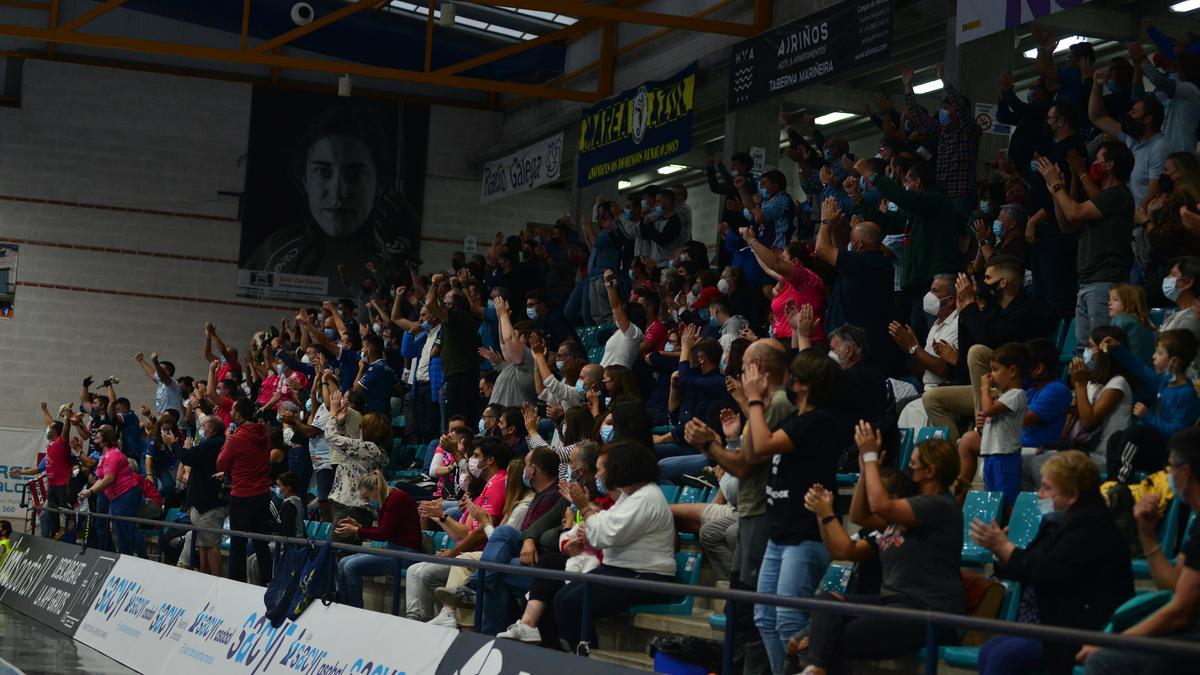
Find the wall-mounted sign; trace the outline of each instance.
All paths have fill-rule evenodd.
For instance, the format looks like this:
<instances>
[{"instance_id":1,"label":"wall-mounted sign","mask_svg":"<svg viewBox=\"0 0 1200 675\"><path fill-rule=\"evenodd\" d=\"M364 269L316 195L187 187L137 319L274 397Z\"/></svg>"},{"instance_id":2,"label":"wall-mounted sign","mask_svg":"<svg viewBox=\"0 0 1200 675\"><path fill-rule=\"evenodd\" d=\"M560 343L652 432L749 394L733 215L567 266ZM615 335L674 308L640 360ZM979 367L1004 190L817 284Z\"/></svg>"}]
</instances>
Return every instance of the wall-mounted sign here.
<instances>
[{"instance_id":1,"label":"wall-mounted sign","mask_svg":"<svg viewBox=\"0 0 1200 675\"><path fill-rule=\"evenodd\" d=\"M892 14L892 0L851 0L741 42L732 47L728 102L729 110L771 98L849 71L862 65L885 59L890 53Z\"/></svg>"},{"instance_id":2,"label":"wall-mounted sign","mask_svg":"<svg viewBox=\"0 0 1200 675\"><path fill-rule=\"evenodd\" d=\"M583 111L578 156L578 186L583 187L650 165L660 164L670 158L689 151L691 147L696 65L692 64L666 80L648 82L588 108Z\"/></svg>"},{"instance_id":3,"label":"wall-mounted sign","mask_svg":"<svg viewBox=\"0 0 1200 675\"><path fill-rule=\"evenodd\" d=\"M957 0L956 32L956 44L960 45L966 42L1043 18L1052 14L1084 4L1089 0Z\"/></svg>"},{"instance_id":4,"label":"wall-mounted sign","mask_svg":"<svg viewBox=\"0 0 1200 675\"><path fill-rule=\"evenodd\" d=\"M563 142L562 132L508 155L485 163L481 191L481 203L487 203L509 195L521 193L556 180L560 177Z\"/></svg>"}]
</instances>

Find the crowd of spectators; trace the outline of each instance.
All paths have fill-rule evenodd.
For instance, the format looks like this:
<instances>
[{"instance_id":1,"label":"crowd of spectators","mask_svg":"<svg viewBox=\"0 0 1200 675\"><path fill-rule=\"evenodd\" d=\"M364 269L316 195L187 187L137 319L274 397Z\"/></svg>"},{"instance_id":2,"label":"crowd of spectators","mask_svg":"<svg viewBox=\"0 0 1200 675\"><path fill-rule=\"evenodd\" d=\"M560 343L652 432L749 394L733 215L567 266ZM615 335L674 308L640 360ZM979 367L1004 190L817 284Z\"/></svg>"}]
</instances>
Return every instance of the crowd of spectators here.
<instances>
[{"instance_id":1,"label":"crowd of spectators","mask_svg":"<svg viewBox=\"0 0 1200 675\"><path fill-rule=\"evenodd\" d=\"M485 254L453 254L448 266L388 280L370 263L362 294L306 308L256 336L240 355L207 323L202 334L209 373L187 378L156 354L133 356L156 386L153 404L135 411L114 380L85 379L79 403L55 417L43 403L49 445L45 466L52 506L87 501L91 511L134 516L148 503L185 507L192 523L255 532L297 533L306 519L328 521L336 540L420 551L423 528L449 537L439 555L666 582L675 579L677 532L695 532L714 576L734 588L811 598L832 559L879 562L879 582L843 599L860 603L962 613L963 496L974 485L1001 493L1010 509L1021 490L1037 490L1044 518L1038 538L1017 548L996 523L970 523L970 537L996 555L998 574L1025 584L1021 620L1099 630L1133 591L1129 557L1101 495L1101 478L1128 485L1142 472L1169 471L1172 493L1139 504L1135 514L1156 584L1176 590L1173 600L1125 632L1195 638L1200 585L1200 539L1189 536L1175 565L1163 558L1153 530L1167 497L1200 508L1200 406L1195 387L1200 316L1200 161L1196 160L1200 62L1189 41L1150 34L1162 46L1151 60L1140 45L1102 66L1087 42L1071 46L1064 65L1054 64L1055 35L1036 27L1038 79L1024 98L1001 76L1001 119L1015 125L1008 150L998 162L979 162L980 130L967 98L947 81L940 109L928 110L914 96L912 69L901 69L906 106L894 110L884 97L873 117L883 132L875 157L854 157L845 138L824 138L808 116L795 127L783 116L797 175L770 168L757 175L746 152L709 164L709 188L723 200L719 223L693 223L686 186L645 186L614 200L601 196L577 219L496 236ZM406 570L406 617L559 648L598 643L580 622L583 585L421 562ZM926 638L917 624L761 605L732 619L745 672L828 672L852 660L912 654ZM1078 658L1093 673L1126 672L1132 657L1119 652L998 637L982 650L983 673L1066 672ZM338 563L340 601L361 607L363 578L393 571L392 558L360 552ZM647 592L593 593L594 619L669 599ZM92 525L93 545L144 555L137 527ZM669 504L658 485L706 482L720 492L712 504ZM947 437L918 444L907 466L895 466L902 428L946 427ZM223 570L219 535L197 534L193 565L212 575ZM246 579L246 544L234 537L228 552L228 575ZM77 537L79 523L46 514L44 536ZM848 508L834 500L838 472L859 473ZM271 579L271 554L256 541L251 578ZM692 237L702 227L719 230L715 253ZM398 482L385 473L412 464L424 476ZM1139 672L1184 671L1164 655ZM1149 307L1171 308L1165 319L1151 321ZM851 538L841 516L863 529Z\"/></svg>"}]
</instances>

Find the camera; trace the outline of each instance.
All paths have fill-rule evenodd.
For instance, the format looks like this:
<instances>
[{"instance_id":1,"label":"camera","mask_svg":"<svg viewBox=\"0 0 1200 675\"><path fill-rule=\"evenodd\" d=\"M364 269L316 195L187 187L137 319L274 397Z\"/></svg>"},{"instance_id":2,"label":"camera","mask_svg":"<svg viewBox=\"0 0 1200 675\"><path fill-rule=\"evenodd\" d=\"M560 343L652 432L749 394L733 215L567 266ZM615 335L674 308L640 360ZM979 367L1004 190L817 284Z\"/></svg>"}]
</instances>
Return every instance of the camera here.
<instances>
[{"instance_id":1,"label":"camera","mask_svg":"<svg viewBox=\"0 0 1200 675\"><path fill-rule=\"evenodd\" d=\"M315 16L315 12L312 6L306 2L299 2L293 5L290 15L292 20L296 25L301 26L305 25L311 22Z\"/></svg>"}]
</instances>

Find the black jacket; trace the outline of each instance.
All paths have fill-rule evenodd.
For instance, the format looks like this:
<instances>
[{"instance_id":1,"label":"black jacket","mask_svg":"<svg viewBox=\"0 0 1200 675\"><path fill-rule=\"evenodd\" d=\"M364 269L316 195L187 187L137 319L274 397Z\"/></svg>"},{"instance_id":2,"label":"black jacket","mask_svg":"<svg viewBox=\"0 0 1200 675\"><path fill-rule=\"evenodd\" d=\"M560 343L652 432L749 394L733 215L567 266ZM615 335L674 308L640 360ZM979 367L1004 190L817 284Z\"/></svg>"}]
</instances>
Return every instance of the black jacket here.
<instances>
[{"instance_id":1,"label":"black jacket","mask_svg":"<svg viewBox=\"0 0 1200 675\"><path fill-rule=\"evenodd\" d=\"M967 372L967 356L971 346L979 344L995 349L1009 342L1025 342L1035 338L1052 336L1056 322L1047 305L1029 295L1022 287L1007 307L1001 307L999 302L990 302L986 310L980 310L977 304L971 303L958 313L958 360L955 371L963 376L960 381L965 382Z\"/></svg>"},{"instance_id":2,"label":"black jacket","mask_svg":"<svg viewBox=\"0 0 1200 675\"><path fill-rule=\"evenodd\" d=\"M226 439L224 433L216 436L209 437L189 448L179 444L176 449L176 455L181 463L191 468L187 487L186 504L202 513L209 511L221 505L221 482L211 476L217 472L216 460Z\"/></svg>"},{"instance_id":3,"label":"black jacket","mask_svg":"<svg viewBox=\"0 0 1200 675\"><path fill-rule=\"evenodd\" d=\"M1134 595L1134 583L1128 547L1103 501L1091 504L1078 505L1065 513L1061 521L1044 520L1037 535L1027 548L1014 550L1007 564L997 567L997 573L1002 577L1032 585L1037 599L1041 624L1092 630L1101 630L1117 607ZM1046 642L1045 659L1048 674L1071 673L1079 645L1064 645Z\"/></svg>"}]
</instances>

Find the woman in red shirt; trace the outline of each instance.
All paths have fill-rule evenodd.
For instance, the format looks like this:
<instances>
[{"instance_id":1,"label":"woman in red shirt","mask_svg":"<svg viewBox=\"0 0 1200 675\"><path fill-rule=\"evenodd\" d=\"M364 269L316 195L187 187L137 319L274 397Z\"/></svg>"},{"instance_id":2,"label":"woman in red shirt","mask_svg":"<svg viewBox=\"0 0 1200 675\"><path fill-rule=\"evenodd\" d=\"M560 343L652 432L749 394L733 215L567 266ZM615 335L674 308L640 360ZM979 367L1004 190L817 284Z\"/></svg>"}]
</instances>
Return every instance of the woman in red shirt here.
<instances>
[{"instance_id":1,"label":"woman in red shirt","mask_svg":"<svg viewBox=\"0 0 1200 675\"><path fill-rule=\"evenodd\" d=\"M102 493L109 501L108 512L113 515L136 516L143 501L143 495L135 474L130 468L129 460L117 445L119 435L113 427L104 424L99 431L102 455L96 470L97 481L79 493L79 499L85 500L94 493ZM118 554L133 554L138 547L139 539L136 524L126 521L112 521Z\"/></svg>"},{"instance_id":2,"label":"woman in red shirt","mask_svg":"<svg viewBox=\"0 0 1200 675\"><path fill-rule=\"evenodd\" d=\"M388 485L382 473L377 468L361 477L358 487L360 496L379 514L377 527L363 527L351 517L344 518L337 523L335 533L341 537L383 542L388 549L420 552L422 545L422 533L416 504L406 492ZM400 573L404 561L390 556L361 553L345 557L338 563L338 587L340 602L359 608L363 607L362 577Z\"/></svg>"},{"instance_id":3,"label":"woman in red shirt","mask_svg":"<svg viewBox=\"0 0 1200 675\"><path fill-rule=\"evenodd\" d=\"M771 335L777 339L790 338L793 330L787 320L786 306L790 300L799 308L808 305L812 307L813 317L823 317L826 292L823 280L806 265L814 259L805 245L799 242L792 242L784 250L777 252L755 239L752 228L742 228L741 232L762 268L772 277L780 281L775 288L776 293L771 302ZM813 328L810 338L813 343L823 344L826 338L823 327L819 323Z\"/></svg>"}]
</instances>

